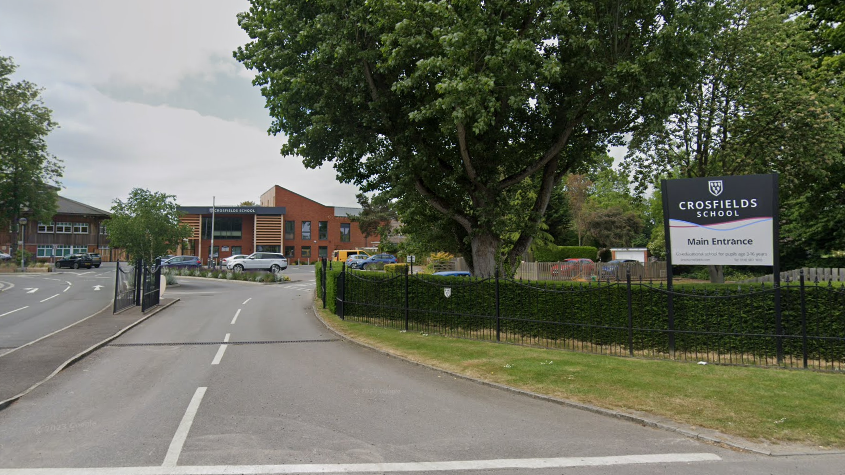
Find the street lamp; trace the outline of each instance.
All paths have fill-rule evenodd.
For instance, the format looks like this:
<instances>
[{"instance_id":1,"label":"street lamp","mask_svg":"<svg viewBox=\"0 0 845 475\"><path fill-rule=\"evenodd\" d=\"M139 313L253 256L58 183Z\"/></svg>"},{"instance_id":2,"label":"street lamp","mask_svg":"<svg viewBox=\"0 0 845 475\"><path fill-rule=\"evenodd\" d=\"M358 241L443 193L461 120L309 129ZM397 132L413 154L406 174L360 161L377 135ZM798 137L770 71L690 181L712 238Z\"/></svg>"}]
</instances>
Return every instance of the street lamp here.
<instances>
[{"instance_id":1,"label":"street lamp","mask_svg":"<svg viewBox=\"0 0 845 475\"><path fill-rule=\"evenodd\" d=\"M21 217L18 221L20 225L21 229L21 271L23 271L25 266L25 260L24 256L25 248L25 227L28 221L26 217Z\"/></svg>"}]
</instances>

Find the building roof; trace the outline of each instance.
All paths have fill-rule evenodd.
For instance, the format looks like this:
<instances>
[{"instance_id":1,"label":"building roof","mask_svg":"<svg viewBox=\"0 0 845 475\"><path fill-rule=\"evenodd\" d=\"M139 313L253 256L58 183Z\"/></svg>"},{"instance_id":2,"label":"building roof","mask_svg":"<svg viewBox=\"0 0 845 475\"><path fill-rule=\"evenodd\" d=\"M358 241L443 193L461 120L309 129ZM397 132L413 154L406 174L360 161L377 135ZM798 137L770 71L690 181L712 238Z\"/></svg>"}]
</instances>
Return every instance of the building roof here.
<instances>
[{"instance_id":1,"label":"building roof","mask_svg":"<svg viewBox=\"0 0 845 475\"><path fill-rule=\"evenodd\" d=\"M106 211L60 196L58 196L58 209L57 214L74 215L99 216L110 217L110 213Z\"/></svg>"}]
</instances>

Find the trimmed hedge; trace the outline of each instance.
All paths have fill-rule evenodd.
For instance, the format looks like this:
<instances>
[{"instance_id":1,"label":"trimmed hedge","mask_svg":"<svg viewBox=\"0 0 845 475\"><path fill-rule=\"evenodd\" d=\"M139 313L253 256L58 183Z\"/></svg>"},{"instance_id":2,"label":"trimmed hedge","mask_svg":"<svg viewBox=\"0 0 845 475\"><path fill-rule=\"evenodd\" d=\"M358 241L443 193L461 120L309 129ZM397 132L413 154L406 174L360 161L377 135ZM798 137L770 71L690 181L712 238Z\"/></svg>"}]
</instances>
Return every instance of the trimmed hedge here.
<instances>
[{"instance_id":1,"label":"trimmed hedge","mask_svg":"<svg viewBox=\"0 0 845 475\"><path fill-rule=\"evenodd\" d=\"M542 262L559 262L569 258L586 258L595 260L598 252L597 248L590 246L553 246L534 249L534 256L537 261Z\"/></svg>"},{"instance_id":2,"label":"trimmed hedge","mask_svg":"<svg viewBox=\"0 0 845 475\"><path fill-rule=\"evenodd\" d=\"M598 352L624 354L629 351L665 357L669 354L668 298L665 289L639 284L631 286L631 331L633 346L629 348L628 293L626 284L528 283L502 279L499 283L500 318L498 324L504 340L515 342L533 341L550 346L574 342ZM717 360L745 364L767 364L776 358L779 339L785 359L801 360L803 353L802 319L799 288L795 284L781 288L782 336L778 338L774 307L775 292L772 286L693 284L676 286L673 298L675 351L690 359ZM412 276L408 278L409 328L471 338L495 339L496 321L496 281L460 277ZM405 277L401 274L361 273L353 271L347 274L345 318L397 328L405 326ZM832 362L845 363L845 288L808 285L805 290L809 359L824 364ZM329 306L335 313L335 295L340 271L329 271Z\"/></svg>"}]
</instances>

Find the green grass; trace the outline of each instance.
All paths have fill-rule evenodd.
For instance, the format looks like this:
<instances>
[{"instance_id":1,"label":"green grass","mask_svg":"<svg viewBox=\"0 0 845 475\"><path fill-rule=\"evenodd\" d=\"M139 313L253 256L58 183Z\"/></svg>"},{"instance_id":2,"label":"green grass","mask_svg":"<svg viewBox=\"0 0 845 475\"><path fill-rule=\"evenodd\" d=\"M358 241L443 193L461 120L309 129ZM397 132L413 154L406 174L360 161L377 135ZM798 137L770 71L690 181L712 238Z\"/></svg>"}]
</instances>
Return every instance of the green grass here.
<instances>
[{"instance_id":1,"label":"green grass","mask_svg":"<svg viewBox=\"0 0 845 475\"><path fill-rule=\"evenodd\" d=\"M625 412L640 411L667 418L684 425L710 429L756 441L845 448L845 374L698 364L613 357L449 338L440 336L411 333L369 325L342 321L335 315L321 309L317 307L324 319L337 330L352 338L409 359L468 376L558 398Z\"/></svg>"}]
</instances>

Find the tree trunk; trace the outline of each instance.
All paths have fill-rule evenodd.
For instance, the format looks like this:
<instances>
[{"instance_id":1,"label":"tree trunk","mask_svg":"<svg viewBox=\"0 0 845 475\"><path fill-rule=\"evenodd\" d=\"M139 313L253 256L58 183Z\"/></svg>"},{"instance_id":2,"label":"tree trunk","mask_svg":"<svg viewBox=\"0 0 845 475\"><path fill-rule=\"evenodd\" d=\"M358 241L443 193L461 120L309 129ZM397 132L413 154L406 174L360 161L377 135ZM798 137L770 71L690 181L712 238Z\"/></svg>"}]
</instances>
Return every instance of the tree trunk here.
<instances>
[{"instance_id":1,"label":"tree trunk","mask_svg":"<svg viewBox=\"0 0 845 475\"><path fill-rule=\"evenodd\" d=\"M485 278L488 277L493 277L496 269L496 254L498 251L500 242L498 238L489 234L475 236L471 239L473 266L472 272L473 276Z\"/></svg>"},{"instance_id":2,"label":"tree trunk","mask_svg":"<svg viewBox=\"0 0 845 475\"><path fill-rule=\"evenodd\" d=\"M711 283L716 283L720 284L724 283L724 267L721 265L709 265L708 268Z\"/></svg>"}]
</instances>

